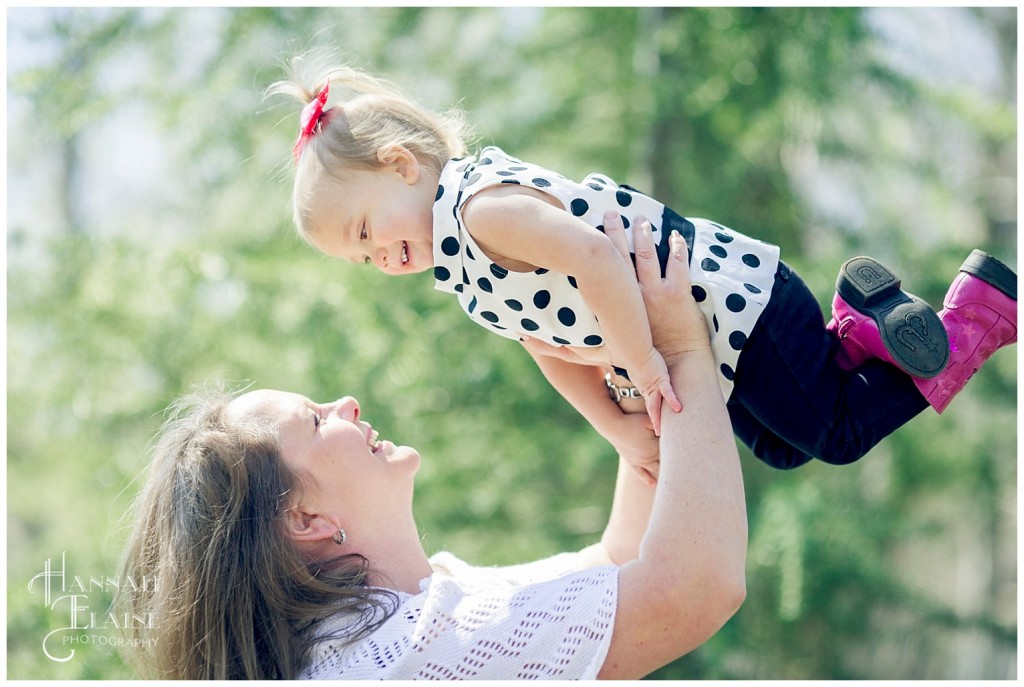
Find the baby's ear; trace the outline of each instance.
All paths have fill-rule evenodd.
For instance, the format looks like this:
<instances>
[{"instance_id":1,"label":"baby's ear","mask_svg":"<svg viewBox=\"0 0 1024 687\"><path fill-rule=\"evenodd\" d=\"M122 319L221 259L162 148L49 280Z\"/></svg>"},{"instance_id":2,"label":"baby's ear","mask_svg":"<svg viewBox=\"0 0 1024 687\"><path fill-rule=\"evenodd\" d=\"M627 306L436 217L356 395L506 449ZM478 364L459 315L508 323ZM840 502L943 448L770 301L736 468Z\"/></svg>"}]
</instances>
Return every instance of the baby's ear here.
<instances>
[{"instance_id":1,"label":"baby's ear","mask_svg":"<svg viewBox=\"0 0 1024 687\"><path fill-rule=\"evenodd\" d=\"M419 169L419 162L415 155L406 147L399 145L391 145L378 148L377 156L382 166L399 174L409 183L414 183L418 179Z\"/></svg>"}]
</instances>

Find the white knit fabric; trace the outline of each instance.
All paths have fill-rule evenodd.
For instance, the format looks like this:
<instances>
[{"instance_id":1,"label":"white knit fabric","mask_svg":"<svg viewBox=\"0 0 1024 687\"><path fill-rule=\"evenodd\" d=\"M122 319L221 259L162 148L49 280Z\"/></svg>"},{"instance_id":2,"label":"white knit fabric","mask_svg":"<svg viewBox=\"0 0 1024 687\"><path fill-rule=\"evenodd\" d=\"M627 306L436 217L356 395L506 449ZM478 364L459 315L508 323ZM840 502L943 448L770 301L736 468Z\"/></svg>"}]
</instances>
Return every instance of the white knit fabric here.
<instances>
[{"instance_id":1,"label":"white knit fabric","mask_svg":"<svg viewBox=\"0 0 1024 687\"><path fill-rule=\"evenodd\" d=\"M350 645L334 640L319 644L308 667L299 674L300 679L595 679L602 665L611 639L617 598L618 567L605 566L580 570L580 556L566 553L534 563L504 568L472 567L446 552L430 558L435 573L421 582L421 594L402 594L399 610L371 635ZM320 630L327 632L342 618L325 621Z\"/></svg>"}]
</instances>

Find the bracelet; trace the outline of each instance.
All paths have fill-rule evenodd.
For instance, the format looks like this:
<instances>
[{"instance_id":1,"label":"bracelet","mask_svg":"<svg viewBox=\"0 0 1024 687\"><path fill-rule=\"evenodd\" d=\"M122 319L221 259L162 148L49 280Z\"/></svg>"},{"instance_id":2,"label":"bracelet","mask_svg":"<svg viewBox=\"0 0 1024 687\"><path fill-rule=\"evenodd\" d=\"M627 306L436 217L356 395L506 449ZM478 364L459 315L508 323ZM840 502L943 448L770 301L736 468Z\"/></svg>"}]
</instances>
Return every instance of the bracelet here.
<instances>
[{"instance_id":1,"label":"bracelet","mask_svg":"<svg viewBox=\"0 0 1024 687\"><path fill-rule=\"evenodd\" d=\"M639 389L635 387L621 387L613 383L611 373L606 373L605 378L606 385L611 399L617 403L621 403L621 400L627 398L643 398Z\"/></svg>"}]
</instances>

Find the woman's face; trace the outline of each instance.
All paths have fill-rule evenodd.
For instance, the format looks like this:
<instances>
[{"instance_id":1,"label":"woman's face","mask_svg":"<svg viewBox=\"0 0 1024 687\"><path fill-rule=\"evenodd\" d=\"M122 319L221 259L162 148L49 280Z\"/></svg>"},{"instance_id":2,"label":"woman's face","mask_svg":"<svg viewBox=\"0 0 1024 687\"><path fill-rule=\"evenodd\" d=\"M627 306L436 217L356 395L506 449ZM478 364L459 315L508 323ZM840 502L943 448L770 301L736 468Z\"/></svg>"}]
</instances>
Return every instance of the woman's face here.
<instances>
[{"instance_id":1,"label":"woman's face","mask_svg":"<svg viewBox=\"0 0 1024 687\"><path fill-rule=\"evenodd\" d=\"M389 509L406 504L405 508L411 508L413 478L420 464L420 454L413 448L378 439L377 433L369 423L361 420L358 402L353 397L344 397L330 403L318 404L301 395L273 390L259 390L242 395L230 404L230 411L269 422L277 428L283 462L299 479L301 494L309 506L321 509L336 509L351 518L372 517L381 509Z\"/></svg>"}]
</instances>

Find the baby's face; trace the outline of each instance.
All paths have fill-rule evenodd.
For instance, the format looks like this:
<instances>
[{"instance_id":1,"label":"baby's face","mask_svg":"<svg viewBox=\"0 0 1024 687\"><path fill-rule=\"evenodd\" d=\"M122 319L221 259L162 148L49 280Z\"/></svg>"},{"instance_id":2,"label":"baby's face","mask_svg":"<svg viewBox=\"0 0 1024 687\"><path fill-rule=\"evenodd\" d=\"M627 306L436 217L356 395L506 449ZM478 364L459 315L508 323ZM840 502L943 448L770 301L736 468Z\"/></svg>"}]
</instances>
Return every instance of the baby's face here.
<instances>
[{"instance_id":1,"label":"baby's face","mask_svg":"<svg viewBox=\"0 0 1024 687\"><path fill-rule=\"evenodd\" d=\"M387 166L375 171L357 171L349 173L343 182L324 174L314 185L308 235L311 244L325 254L354 263L372 264L386 274L412 274L433 268L433 203L436 185L423 175L404 174L395 168Z\"/></svg>"}]
</instances>

